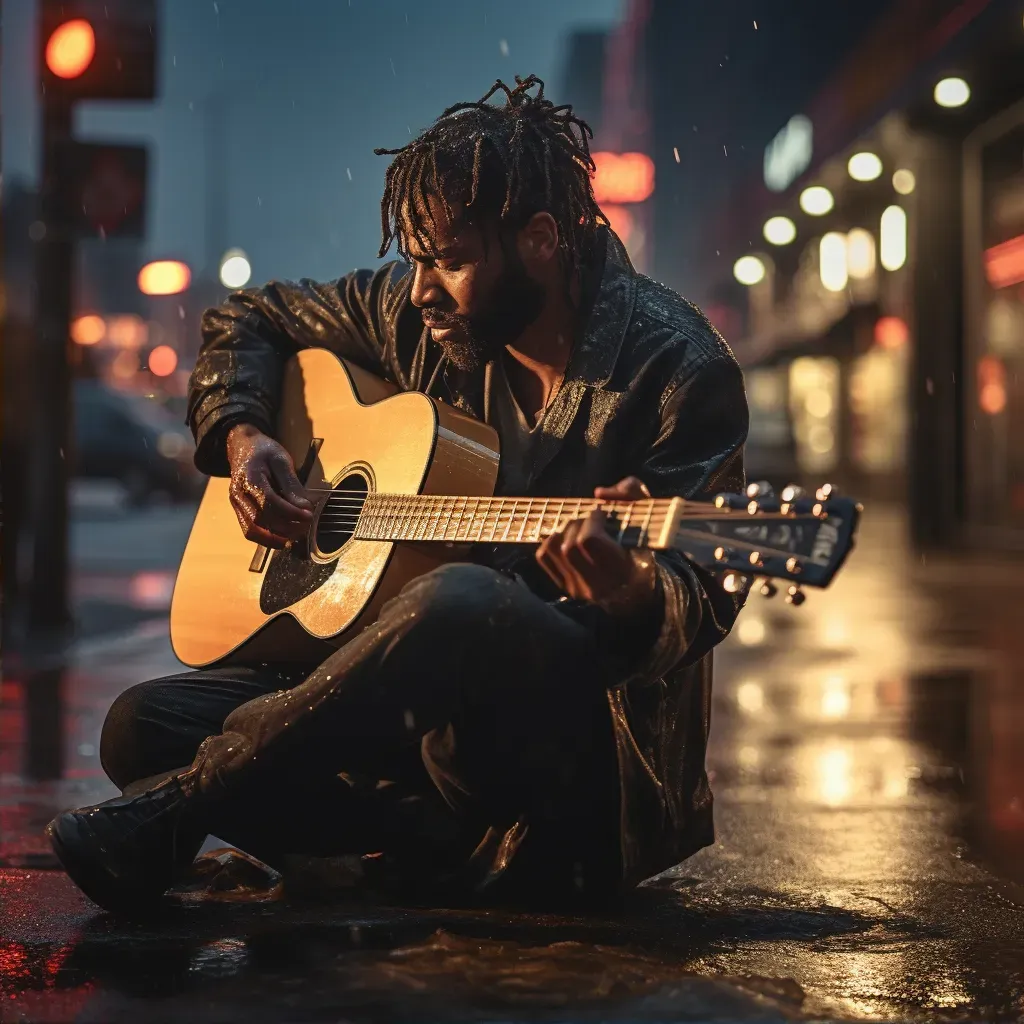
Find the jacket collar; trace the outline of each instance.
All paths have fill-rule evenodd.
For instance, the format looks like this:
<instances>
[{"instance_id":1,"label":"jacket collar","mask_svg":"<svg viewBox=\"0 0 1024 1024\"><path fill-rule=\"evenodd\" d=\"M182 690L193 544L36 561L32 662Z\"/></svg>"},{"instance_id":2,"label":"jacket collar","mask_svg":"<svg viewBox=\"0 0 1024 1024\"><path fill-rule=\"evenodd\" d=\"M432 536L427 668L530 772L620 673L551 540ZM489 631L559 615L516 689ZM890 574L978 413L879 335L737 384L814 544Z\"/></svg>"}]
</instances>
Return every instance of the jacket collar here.
<instances>
[{"instance_id":1,"label":"jacket collar","mask_svg":"<svg viewBox=\"0 0 1024 1024\"><path fill-rule=\"evenodd\" d=\"M594 256L584 272L584 305L589 302L590 310L584 314L581 331L571 355L565 378L566 382L577 381L592 387L604 387L609 381L623 344L635 303L637 284L637 275L622 243L607 227L601 227L595 239Z\"/></svg>"}]
</instances>

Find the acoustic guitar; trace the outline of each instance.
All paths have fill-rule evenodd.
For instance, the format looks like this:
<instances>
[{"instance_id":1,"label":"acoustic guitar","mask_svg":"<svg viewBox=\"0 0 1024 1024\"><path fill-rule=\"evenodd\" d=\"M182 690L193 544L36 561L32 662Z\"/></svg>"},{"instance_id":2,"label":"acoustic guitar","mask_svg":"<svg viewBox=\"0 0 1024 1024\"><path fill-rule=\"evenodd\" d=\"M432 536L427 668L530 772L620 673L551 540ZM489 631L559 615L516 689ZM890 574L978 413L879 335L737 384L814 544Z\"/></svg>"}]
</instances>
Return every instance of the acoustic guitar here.
<instances>
[{"instance_id":1,"label":"acoustic guitar","mask_svg":"<svg viewBox=\"0 0 1024 1024\"><path fill-rule=\"evenodd\" d=\"M788 586L787 600L800 604L804 586L826 587L853 546L860 505L823 487L812 499L788 487L777 499L766 485L753 484L746 494L717 496L713 502L696 502L677 497L607 503L590 498L493 497L500 452L494 429L419 392L404 392L322 349L308 349L295 356L286 367L277 433L316 505L306 540L274 552L245 539L229 500L227 478L210 478L177 575L170 616L171 641L178 659L195 668L219 663L318 660L375 619L381 606L412 578L448 561L465 559L472 543L537 545L546 535L598 507L608 513L609 528L623 545L682 551L693 563L722 573L723 586L734 592L756 588L770 597L779 579Z\"/></svg>"}]
</instances>

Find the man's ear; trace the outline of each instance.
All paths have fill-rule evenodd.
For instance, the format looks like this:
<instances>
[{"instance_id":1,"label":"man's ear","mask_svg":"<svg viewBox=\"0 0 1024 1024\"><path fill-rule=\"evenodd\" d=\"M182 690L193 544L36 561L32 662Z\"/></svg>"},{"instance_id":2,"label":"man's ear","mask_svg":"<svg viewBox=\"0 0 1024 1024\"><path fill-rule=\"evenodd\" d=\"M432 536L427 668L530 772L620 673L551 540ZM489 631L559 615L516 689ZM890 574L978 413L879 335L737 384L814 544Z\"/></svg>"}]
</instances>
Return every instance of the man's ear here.
<instances>
[{"instance_id":1,"label":"man's ear","mask_svg":"<svg viewBox=\"0 0 1024 1024\"><path fill-rule=\"evenodd\" d=\"M547 263L558 256L559 230L556 220L549 212L541 211L534 214L518 233L517 244L520 257L524 262L538 264Z\"/></svg>"}]
</instances>

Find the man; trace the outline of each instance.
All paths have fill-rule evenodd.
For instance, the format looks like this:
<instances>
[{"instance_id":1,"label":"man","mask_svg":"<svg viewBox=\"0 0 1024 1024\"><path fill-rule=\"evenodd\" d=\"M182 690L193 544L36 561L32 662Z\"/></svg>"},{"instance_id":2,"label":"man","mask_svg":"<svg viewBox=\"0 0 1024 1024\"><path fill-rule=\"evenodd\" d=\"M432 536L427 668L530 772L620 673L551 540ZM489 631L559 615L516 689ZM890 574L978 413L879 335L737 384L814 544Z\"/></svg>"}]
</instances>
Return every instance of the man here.
<instances>
[{"instance_id":1,"label":"man","mask_svg":"<svg viewBox=\"0 0 1024 1024\"><path fill-rule=\"evenodd\" d=\"M144 910L176 882L210 832L277 866L290 854L358 855L407 892L511 898L607 897L685 858L713 840L712 801L704 768L710 704L711 650L730 630L742 600L678 553L627 550L596 513L532 549L477 546L472 560L420 576L383 609L377 622L318 664L224 667L144 683L121 694L109 712L100 746L104 769L125 795L54 819L49 834L68 873L93 900L114 912ZM404 260L323 285L305 281L236 293L204 318L204 341L191 381L189 420L197 440L196 464L208 474L231 476L231 499L247 538L276 548L304 535L312 515L290 457L272 437L283 366L303 346L322 346L408 390L424 390L494 425L502 441L498 493L633 499L649 495L700 498L742 487L747 414L741 373L727 345L695 306L635 271L594 201L587 127L566 107L554 107L534 77L448 109L420 138L392 154L382 205L383 257L394 240ZM501 90L504 106L487 102Z\"/></svg>"}]
</instances>

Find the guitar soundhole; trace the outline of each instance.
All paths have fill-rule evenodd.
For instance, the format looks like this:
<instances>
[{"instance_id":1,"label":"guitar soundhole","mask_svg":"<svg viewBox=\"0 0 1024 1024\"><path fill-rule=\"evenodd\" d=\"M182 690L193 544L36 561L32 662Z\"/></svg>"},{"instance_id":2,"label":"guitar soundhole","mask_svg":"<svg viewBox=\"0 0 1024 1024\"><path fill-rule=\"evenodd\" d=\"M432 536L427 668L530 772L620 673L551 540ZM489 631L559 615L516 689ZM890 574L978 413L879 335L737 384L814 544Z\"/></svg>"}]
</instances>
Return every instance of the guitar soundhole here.
<instances>
[{"instance_id":1,"label":"guitar soundhole","mask_svg":"<svg viewBox=\"0 0 1024 1024\"><path fill-rule=\"evenodd\" d=\"M350 473L337 483L322 510L317 522L315 537L316 554L323 559L330 559L336 556L352 536L360 512L366 499L369 489L368 479L362 473Z\"/></svg>"}]
</instances>

